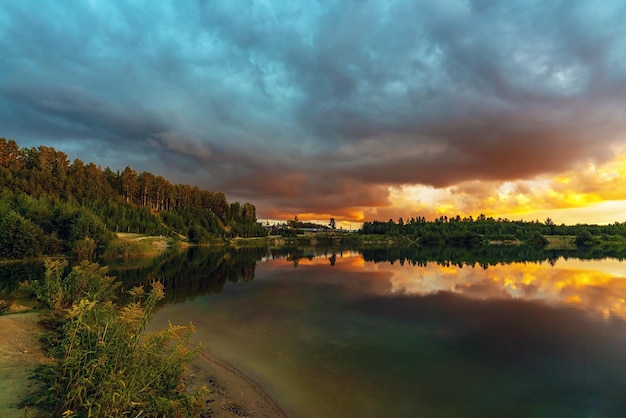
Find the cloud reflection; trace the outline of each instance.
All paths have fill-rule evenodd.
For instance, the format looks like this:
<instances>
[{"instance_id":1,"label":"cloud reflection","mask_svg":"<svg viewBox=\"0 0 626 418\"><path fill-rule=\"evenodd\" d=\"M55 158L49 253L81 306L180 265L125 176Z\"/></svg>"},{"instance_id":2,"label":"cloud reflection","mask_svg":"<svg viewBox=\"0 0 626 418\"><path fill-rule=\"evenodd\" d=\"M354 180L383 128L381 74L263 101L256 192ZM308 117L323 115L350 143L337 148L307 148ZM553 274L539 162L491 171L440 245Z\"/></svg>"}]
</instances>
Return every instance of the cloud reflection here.
<instances>
[{"instance_id":1,"label":"cloud reflection","mask_svg":"<svg viewBox=\"0 0 626 418\"><path fill-rule=\"evenodd\" d=\"M481 267L429 264L425 266L413 266L409 264L365 262L359 253L347 252L335 258L333 267L330 262L331 254L320 255L312 254L307 258L301 258L297 264L299 269L305 269L315 283L343 287L357 294L353 296L374 295L415 296L442 293L450 293L477 300L496 299L507 299L539 302L554 306L568 305L598 314L606 318L615 316L626 320L626 265L622 262L606 260L600 261L560 260L554 267L548 264L528 263L501 264L485 269ZM282 271L288 278L289 270L283 269L289 264L293 266L293 260L272 260L267 267L275 272Z\"/></svg>"},{"instance_id":2,"label":"cloud reflection","mask_svg":"<svg viewBox=\"0 0 626 418\"><path fill-rule=\"evenodd\" d=\"M450 292L477 299L506 298L546 302L550 304L571 304L583 309L600 313L606 317L615 316L626 318L626 279L603 270L602 261L592 261L587 267L573 265L555 266L527 263L517 263L505 265L499 265L486 269L475 267L442 266L430 264L426 267L398 266L389 265L385 268L393 269L392 288L396 293L419 295L441 292Z\"/></svg>"}]
</instances>

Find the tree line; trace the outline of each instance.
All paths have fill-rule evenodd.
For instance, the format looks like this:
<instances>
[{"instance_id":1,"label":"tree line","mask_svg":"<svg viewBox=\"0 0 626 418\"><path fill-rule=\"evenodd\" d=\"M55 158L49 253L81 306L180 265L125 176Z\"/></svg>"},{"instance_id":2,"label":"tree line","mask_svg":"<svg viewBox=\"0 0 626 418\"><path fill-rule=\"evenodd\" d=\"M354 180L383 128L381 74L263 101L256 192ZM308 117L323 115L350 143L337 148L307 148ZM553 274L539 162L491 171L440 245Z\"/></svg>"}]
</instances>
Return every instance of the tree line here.
<instances>
[{"instance_id":1,"label":"tree line","mask_svg":"<svg viewBox=\"0 0 626 418\"><path fill-rule=\"evenodd\" d=\"M228 202L224 193L209 191L185 184L173 184L161 176L146 171L139 173L128 166L122 171L115 171L76 159L71 164L66 153L46 146L20 148L15 141L0 138L0 258L24 258L75 250L85 247L96 254L102 254L114 232L129 232L167 235L180 234L195 242L201 242L216 238L264 235L264 229L257 223L255 206L250 203Z\"/></svg>"},{"instance_id":2,"label":"tree line","mask_svg":"<svg viewBox=\"0 0 626 418\"><path fill-rule=\"evenodd\" d=\"M546 244L545 236L575 236L577 245L590 245L601 239L607 241L618 239L622 240L626 235L626 222L607 225L579 224L575 225L555 224L550 217L543 222L536 221L511 220L504 218L492 218L482 214L475 219L471 216L462 218L458 215L454 217L441 216L433 221L428 221L423 217L412 217L406 222L400 217L397 222L391 219L386 222L376 220L363 223L360 233L365 234L403 236L416 241L422 245L441 245L464 246L480 245L490 241L524 241L538 245Z\"/></svg>"}]
</instances>

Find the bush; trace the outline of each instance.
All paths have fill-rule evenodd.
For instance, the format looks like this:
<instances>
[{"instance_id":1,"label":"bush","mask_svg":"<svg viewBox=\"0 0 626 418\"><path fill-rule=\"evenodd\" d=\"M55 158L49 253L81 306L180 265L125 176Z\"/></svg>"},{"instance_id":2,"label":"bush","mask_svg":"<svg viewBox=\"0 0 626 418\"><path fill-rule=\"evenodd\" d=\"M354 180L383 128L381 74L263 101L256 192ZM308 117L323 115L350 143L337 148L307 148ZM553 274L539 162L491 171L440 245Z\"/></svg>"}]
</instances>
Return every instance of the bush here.
<instances>
[{"instance_id":1,"label":"bush","mask_svg":"<svg viewBox=\"0 0 626 418\"><path fill-rule=\"evenodd\" d=\"M529 238L528 241L531 245L538 247L543 247L548 244L548 240L540 233L538 231L534 231Z\"/></svg>"},{"instance_id":2,"label":"bush","mask_svg":"<svg viewBox=\"0 0 626 418\"><path fill-rule=\"evenodd\" d=\"M17 259L41 256L44 242L44 233L42 229L12 210L4 213L0 212L0 259Z\"/></svg>"},{"instance_id":3,"label":"bush","mask_svg":"<svg viewBox=\"0 0 626 418\"><path fill-rule=\"evenodd\" d=\"M586 230L582 230L576 237L575 242L577 246L590 246L594 244L595 237L588 231Z\"/></svg>"},{"instance_id":4,"label":"bush","mask_svg":"<svg viewBox=\"0 0 626 418\"><path fill-rule=\"evenodd\" d=\"M299 234L297 234L297 230L293 229L289 229L285 228L284 230L283 228L280 234L282 237L293 238L291 237L295 237Z\"/></svg>"},{"instance_id":5,"label":"bush","mask_svg":"<svg viewBox=\"0 0 626 418\"><path fill-rule=\"evenodd\" d=\"M92 260L95 258L96 248L96 244L94 240L89 237L84 238L75 242L73 248L73 252L78 260Z\"/></svg>"},{"instance_id":6,"label":"bush","mask_svg":"<svg viewBox=\"0 0 626 418\"><path fill-rule=\"evenodd\" d=\"M49 263L45 281L41 288L50 290L48 297L54 306L58 306L55 289L78 288L84 287L66 310L52 322L58 335L54 349L51 353L56 359L53 364L40 366L35 375L47 385L35 404L53 416L73 417L80 416L191 416L199 412L199 393L185 394L182 376L185 364L193 358L199 348L189 349L188 342L194 326L171 326L158 333L143 335L144 330L158 301L164 297L163 286L158 281L147 296L140 286L129 291L133 302L119 309L111 301L111 292L116 286L98 264L84 262L64 278L61 269L63 263ZM95 285L87 285L93 278Z\"/></svg>"},{"instance_id":7,"label":"bush","mask_svg":"<svg viewBox=\"0 0 626 418\"><path fill-rule=\"evenodd\" d=\"M100 266L96 263L85 261L73 268L69 274L65 275L68 263L64 261L46 259L45 264L46 270L43 282L35 281L22 284L22 291L28 291L37 298L41 305L57 314L61 313L83 298L98 302L114 301L116 289L120 286L108 274L108 268Z\"/></svg>"},{"instance_id":8,"label":"bush","mask_svg":"<svg viewBox=\"0 0 626 418\"><path fill-rule=\"evenodd\" d=\"M210 233L204 228L198 224L194 224L189 228L187 236L190 241L196 243L203 243L208 242L211 238Z\"/></svg>"},{"instance_id":9,"label":"bush","mask_svg":"<svg viewBox=\"0 0 626 418\"><path fill-rule=\"evenodd\" d=\"M104 258L125 258L142 256L152 254L157 250L150 240L130 241L118 238L111 241L108 246L106 251L103 255Z\"/></svg>"}]
</instances>

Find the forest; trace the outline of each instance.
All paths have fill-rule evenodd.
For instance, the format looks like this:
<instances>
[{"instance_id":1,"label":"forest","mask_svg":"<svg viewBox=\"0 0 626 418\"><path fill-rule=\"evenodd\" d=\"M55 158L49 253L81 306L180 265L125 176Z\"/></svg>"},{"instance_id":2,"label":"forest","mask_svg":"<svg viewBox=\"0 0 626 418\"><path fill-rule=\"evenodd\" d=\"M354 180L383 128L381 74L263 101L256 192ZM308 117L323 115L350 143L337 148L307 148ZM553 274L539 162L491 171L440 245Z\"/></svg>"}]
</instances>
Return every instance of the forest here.
<instances>
[{"instance_id":1,"label":"forest","mask_svg":"<svg viewBox=\"0 0 626 418\"><path fill-rule=\"evenodd\" d=\"M115 237L115 232L130 232L184 237L197 244L217 238L263 236L265 230L257 223L255 206L250 203L228 202L224 193L209 191L185 184L173 184L161 176L146 171L139 173L128 166L122 171L115 171L76 159L71 163L66 153L46 146L20 148L16 141L0 138L0 259L16 259L68 253L88 253L101 256Z\"/></svg>"},{"instance_id":2,"label":"forest","mask_svg":"<svg viewBox=\"0 0 626 418\"><path fill-rule=\"evenodd\" d=\"M549 243L545 236L570 237L575 237L574 245L584 247L603 243L626 244L626 222L621 223L617 222L607 225L581 224L574 225L556 224L548 217L543 223L538 220L530 221L514 221L504 218L495 219L481 214L475 219L471 216L462 218L458 215L454 217L441 216L433 221L428 221L423 217L411 218L406 222L401 218L396 222L391 219L386 222L378 221L364 222L360 234L383 235L402 237L409 243L418 243L423 246L438 246L445 245L463 247L477 246L489 243L524 242L540 247Z\"/></svg>"}]
</instances>

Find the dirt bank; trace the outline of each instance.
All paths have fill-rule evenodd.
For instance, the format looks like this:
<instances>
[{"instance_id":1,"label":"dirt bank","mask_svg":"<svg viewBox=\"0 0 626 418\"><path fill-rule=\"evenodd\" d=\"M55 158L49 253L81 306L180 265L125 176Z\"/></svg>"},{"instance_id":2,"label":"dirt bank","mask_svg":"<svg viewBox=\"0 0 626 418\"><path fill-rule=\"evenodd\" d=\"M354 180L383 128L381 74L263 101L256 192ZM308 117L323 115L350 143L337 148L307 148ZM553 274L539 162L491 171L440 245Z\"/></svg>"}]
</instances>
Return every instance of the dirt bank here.
<instances>
[{"instance_id":1,"label":"dirt bank","mask_svg":"<svg viewBox=\"0 0 626 418\"><path fill-rule=\"evenodd\" d=\"M192 389L200 387L204 384L209 388L210 392L203 401L205 406L201 416L219 418L246 417L273 418L286 418L287 414L282 409L263 389L262 387L233 366L215 359L205 352L201 352L190 366L186 383Z\"/></svg>"},{"instance_id":2,"label":"dirt bank","mask_svg":"<svg viewBox=\"0 0 626 418\"><path fill-rule=\"evenodd\" d=\"M206 384L210 391L203 400L204 406L201 417L223 418L242 417L276 418L288 417L280 407L261 387L234 367L211 357L205 352L201 352L190 366L186 378L186 384L192 390ZM43 330L38 323L38 313L21 313L0 316L0 417L5 418L33 416L33 411L26 411L17 408L17 404L33 391L36 383L28 377L35 365L49 360L40 348L38 336Z\"/></svg>"},{"instance_id":3,"label":"dirt bank","mask_svg":"<svg viewBox=\"0 0 626 418\"><path fill-rule=\"evenodd\" d=\"M39 345L38 335L44 330L38 325L38 313L21 313L0 316L0 417L18 417L31 416L21 409L17 409L17 403L23 400L34 388L35 382L27 378L33 368L38 364L47 360Z\"/></svg>"}]
</instances>

